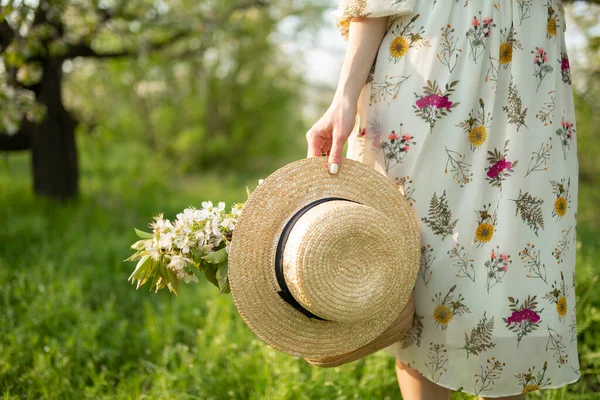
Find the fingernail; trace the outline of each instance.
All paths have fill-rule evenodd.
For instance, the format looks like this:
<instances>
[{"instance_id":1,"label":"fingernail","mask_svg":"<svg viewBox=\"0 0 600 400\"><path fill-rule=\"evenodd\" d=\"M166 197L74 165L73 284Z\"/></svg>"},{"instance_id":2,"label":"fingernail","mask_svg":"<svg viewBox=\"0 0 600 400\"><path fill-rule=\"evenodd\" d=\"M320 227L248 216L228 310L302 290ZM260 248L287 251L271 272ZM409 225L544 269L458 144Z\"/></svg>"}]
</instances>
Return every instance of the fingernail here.
<instances>
[{"instance_id":1,"label":"fingernail","mask_svg":"<svg viewBox=\"0 0 600 400\"><path fill-rule=\"evenodd\" d=\"M337 163L331 163L329 167L329 172L332 174L337 174L338 172L339 167Z\"/></svg>"}]
</instances>

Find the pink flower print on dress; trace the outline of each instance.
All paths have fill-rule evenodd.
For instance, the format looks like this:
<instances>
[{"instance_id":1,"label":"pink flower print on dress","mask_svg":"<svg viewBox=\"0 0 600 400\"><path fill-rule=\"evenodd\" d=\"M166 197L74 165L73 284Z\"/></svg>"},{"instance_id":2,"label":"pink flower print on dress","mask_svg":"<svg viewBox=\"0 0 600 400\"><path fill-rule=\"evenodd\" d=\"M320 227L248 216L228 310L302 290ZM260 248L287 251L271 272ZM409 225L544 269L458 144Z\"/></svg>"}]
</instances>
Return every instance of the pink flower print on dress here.
<instances>
[{"instance_id":1,"label":"pink flower print on dress","mask_svg":"<svg viewBox=\"0 0 600 400\"><path fill-rule=\"evenodd\" d=\"M449 98L454 90L459 81L455 81L445 85L446 92L442 92L436 81L427 81L427 85L423 87L423 95L414 94L417 98L413 107L415 110L415 114L428 123L430 127L430 134L433 131L436 121L447 115L453 108L457 107L460 103L450 101Z\"/></svg>"},{"instance_id":2,"label":"pink flower print on dress","mask_svg":"<svg viewBox=\"0 0 600 400\"><path fill-rule=\"evenodd\" d=\"M536 310L538 304L536 300L536 296L528 296L526 300L521 304L519 300L512 297L508 297L510 304L509 308L512 314L507 318L503 318L507 328L511 331L517 333L517 346L518 346L522 338L537 329L541 320L540 314L543 310Z\"/></svg>"},{"instance_id":3,"label":"pink flower print on dress","mask_svg":"<svg viewBox=\"0 0 600 400\"><path fill-rule=\"evenodd\" d=\"M533 75L538 83L537 87L536 92L538 91L544 79L549 73L553 72L554 69L551 65L547 64L548 58L546 53L543 48L539 47L535 47L535 49L530 52L534 54L534 58L533 62L534 66L534 71Z\"/></svg>"},{"instance_id":4,"label":"pink flower print on dress","mask_svg":"<svg viewBox=\"0 0 600 400\"><path fill-rule=\"evenodd\" d=\"M511 140L506 140L503 153L496 149L487 152L491 155L487 159L491 165L487 167L486 180L488 180L492 186L500 188L500 194L502 194L502 182L514 172L513 169L518 165L518 161L508 161L506 158L508 151L508 144Z\"/></svg>"},{"instance_id":5,"label":"pink flower print on dress","mask_svg":"<svg viewBox=\"0 0 600 400\"><path fill-rule=\"evenodd\" d=\"M472 27L466 32L466 36L469 41L471 49L471 55L475 63L477 63L477 59L484 53L486 46L487 40L491 35L491 28L497 25L493 23L493 19L489 17L482 18L480 11L478 19L476 16L471 20Z\"/></svg>"},{"instance_id":6,"label":"pink flower print on dress","mask_svg":"<svg viewBox=\"0 0 600 400\"><path fill-rule=\"evenodd\" d=\"M414 138L412 135L406 134L399 135L394 129L388 136L387 139L377 146L382 150L387 172L397 164L401 163L403 159L406 155L410 148L410 144L416 145L416 142L412 141ZM403 125L401 122L400 129L402 129Z\"/></svg>"},{"instance_id":7,"label":"pink flower print on dress","mask_svg":"<svg viewBox=\"0 0 600 400\"><path fill-rule=\"evenodd\" d=\"M570 85L572 84L571 77L570 68L570 64L568 56L566 52L561 52L560 59L557 61L560 63L561 73L562 82L563 82Z\"/></svg>"}]
</instances>

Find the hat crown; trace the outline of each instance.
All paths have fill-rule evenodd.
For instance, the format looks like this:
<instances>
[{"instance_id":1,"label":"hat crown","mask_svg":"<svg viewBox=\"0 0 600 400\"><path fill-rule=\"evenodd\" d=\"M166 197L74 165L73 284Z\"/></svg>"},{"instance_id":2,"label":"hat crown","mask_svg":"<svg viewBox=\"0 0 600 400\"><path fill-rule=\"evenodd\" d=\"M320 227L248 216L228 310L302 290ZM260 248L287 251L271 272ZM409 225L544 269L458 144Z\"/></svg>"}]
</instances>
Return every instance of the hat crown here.
<instances>
[{"instance_id":1,"label":"hat crown","mask_svg":"<svg viewBox=\"0 0 600 400\"><path fill-rule=\"evenodd\" d=\"M389 305L389 295L401 285L401 273L385 265L393 250L394 243L392 221L386 214L369 206L350 201L340 200L333 200L316 205L304 213L296 222L289 234L283 253L283 270L287 287L296 300L306 309L319 317L329 321L348 322L367 320L387 309Z\"/></svg>"}]
</instances>

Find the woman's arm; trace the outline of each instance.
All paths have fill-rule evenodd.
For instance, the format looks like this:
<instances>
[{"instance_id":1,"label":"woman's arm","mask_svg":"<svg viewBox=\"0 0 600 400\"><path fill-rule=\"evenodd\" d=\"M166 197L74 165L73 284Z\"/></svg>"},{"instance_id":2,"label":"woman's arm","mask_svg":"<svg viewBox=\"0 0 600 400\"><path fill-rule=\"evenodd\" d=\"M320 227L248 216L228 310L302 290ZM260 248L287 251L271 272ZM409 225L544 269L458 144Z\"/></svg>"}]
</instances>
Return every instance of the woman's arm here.
<instances>
[{"instance_id":1,"label":"woman's arm","mask_svg":"<svg viewBox=\"0 0 600 400\"><path fill-rule=\"evenodd\" d=\"M357 103L362 89L365 83L387 28L388 16L376 18L353 18L350 23L348 39L348 44L337 87L332 103L324 115L313 126L306 134L308 145L308 157L320 156L324 153L329 153L328 165L329 172L333 174L337 173L341 164L343 148L354 127L357 109Z\"/></svg>"}]
</instances>

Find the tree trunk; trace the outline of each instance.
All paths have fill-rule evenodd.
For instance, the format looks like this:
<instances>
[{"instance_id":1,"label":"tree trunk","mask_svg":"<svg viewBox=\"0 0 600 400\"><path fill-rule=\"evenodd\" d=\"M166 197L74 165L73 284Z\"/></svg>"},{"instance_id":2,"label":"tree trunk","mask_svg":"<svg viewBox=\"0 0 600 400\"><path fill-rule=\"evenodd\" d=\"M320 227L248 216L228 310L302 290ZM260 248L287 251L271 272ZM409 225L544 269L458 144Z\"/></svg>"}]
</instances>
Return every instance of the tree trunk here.
<instances>
[{"instance_id":1,"label":"tree trunk","mask_svg":"<svg viewBox=\"0 0 600 400\"><path fill-rule=\"evenodd\" d=\"M45 60L43 70L43 77L35 89L37 100L46 106L47 110L46 118L38 125L32 127L31 143L34 190L37 195L42 195L62 200L77 197L78 191L78 167L77 152L75 140L75 130L77 123L64 107L62 100L62 60L52 58Z\"/></svg>"}]
</instances>

